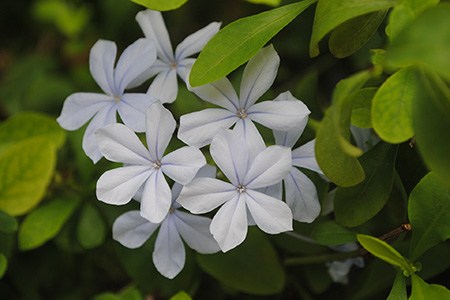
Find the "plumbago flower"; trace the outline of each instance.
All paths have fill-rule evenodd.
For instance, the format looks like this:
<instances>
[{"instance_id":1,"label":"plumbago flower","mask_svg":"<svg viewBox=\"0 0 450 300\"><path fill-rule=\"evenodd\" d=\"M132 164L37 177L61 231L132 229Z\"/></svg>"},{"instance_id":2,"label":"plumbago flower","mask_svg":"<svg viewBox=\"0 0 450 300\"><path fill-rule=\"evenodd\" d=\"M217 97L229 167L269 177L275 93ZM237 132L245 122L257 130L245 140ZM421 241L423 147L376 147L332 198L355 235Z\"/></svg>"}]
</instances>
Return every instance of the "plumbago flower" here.
<instances>
[{"instance_id":1,"label":"plumbago flower","mask_svg":"<svg viewBox=\"0 0 450 300\"><path fill-rule=\"evenodd\" d=\"M178 89L177 74L185 81L195 59L188 57L201 51L207 42L219 31L221 23L217 22L213 22L202 29L186 37L176 48L175 53L173 51L168 32L161 14L159 11L146 10L140 12L136 15L136 19L143 31L145 36L154 40L157 48L157 58L156 63L148 70L146 78L156 76L149 88L148 93L163 102L172 102L176 99Z\"/></svg>"},{"instance_id":2,"label":"plumbago flower","mask_svg":"<svg viewBox=\"0 0 450 300\"><path fill-rule=\"evenodd\" d=\"M180 184L174 183L172 190L172 205L168 213L161 223L153 223L142 217L139 211L130 211L123 214L116 219L113 225L113 238L126 247L131 248L138 248L153 235L156 230L160 228L157 236L153 253L153 261L155 266L160 273L166 277L172 279L183 269L185 262L185 250L182 239L191 248L202 254L208 254L220 251L220 249L209 230L211 219L202 216L192 215L179 209L180 205L176 201L182 188ZM197 173L196 177L215 177L215 168L207 165Z\"/></svg>"},{"instance_id":3,"label":"plumbago flower","mask_svg":"<svg viewBox=\"0 0 450 300\"><path fill-rule=\"evenodd\" d=\"M90 71L93 77L105 94L95 93L74 93L65 100L61 114L57 119L61 127L67 130L76 130L92 119L84 134L82 146L85 152L95 163L102 157L96 141L95 131L109 124L116 123L116 112L118 112L123 122L137 132L145 132L145 111L156 99L149 95L142 93L125 93L125 89L133 87L136 78L141 77L156 60L156 50L154 42L149 39L139 39L125 49L114 68L117 49L116 45L113 41L100 40L95 43L90 52Z\"/></svg>"},{"instance_id":4,"label":"plumbago flower","mask_svg":"<svg viewBox=\"0 0 450 300\"><path fill-rule=\"evenodd\" d=\"M280 181L285 177L291 167L291 157L289 148L278 146L271 146L253 156L255 152L243 137L237 132L229 130L223 130L213 140L210 147L210 154L218 166L231 183L211 178L197 178L183 188L177 201L192 213L199 214L208 212L220 206L211 223L210 230L224 253L242 243L247 234L248 220L248 214L256 225L265 232L271 234L292 230L292 215L288 206L283 202L259 191Z\"/></svg>"},{"instance_id":5,"label":"plumbago flower","mask_svg":"<svg viewBox=\"0 0 450 300\"><path fill-rule=\"evenodd\" d=\"M146 113L146 132L147 150L132 130L121 124L111 124L97 131L97 139L101 153L109 160L124 163L124 167L117 168L106 172L100 177L97 183L97 199L110 204L119 205L128 203L142 186L141 205L141 215L153 223L159 223L165 218L171 206L171 190L164 176L166 175L175 181L184 185L191 181L197 172L207 162L199 149L187 146L176 150L164 156L164 152L168 145L175 129L176 123L171 113L158 101L149 107Z\"/></svg>"},{"instance_id":6,"label":"plumbago flower","mask_svg":"<svg viewBox=\"0 0 450 300\"><path fill-rule=\"evenodd\" d=\"M181 116L178 137L188 145L199 147L207 145L220 130L229 128L235 123L234 130L240 131L247 141L258 143L262 138L253 122L257 122L271 129L284 131L296 128L300 125L303 116L309 114L309 110L305 109L305 105L298 100L276 101L265 101L254 104L271 86L276 76L280 59L273 47L269 46L260 50L248 63L243 74L239 98L227 78L199 87L190 89L204 100L217 105L223 108L211 108Z\"/></svg>"}]
</instances>

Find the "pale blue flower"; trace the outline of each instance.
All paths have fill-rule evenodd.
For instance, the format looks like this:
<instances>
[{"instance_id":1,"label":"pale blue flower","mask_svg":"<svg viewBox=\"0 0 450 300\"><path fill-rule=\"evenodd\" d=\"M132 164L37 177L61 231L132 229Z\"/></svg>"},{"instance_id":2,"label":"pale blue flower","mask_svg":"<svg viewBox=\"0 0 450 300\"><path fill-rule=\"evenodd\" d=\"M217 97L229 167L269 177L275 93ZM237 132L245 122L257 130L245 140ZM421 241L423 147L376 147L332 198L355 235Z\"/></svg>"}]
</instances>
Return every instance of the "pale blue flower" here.
<instances>
[{"instance_id":1,"label":"pale blue flower","mask_svg":"<svg viewBox=\"0 0 450 300\"><path fill-rule=\"evenodd\" d=\"M351 258L339 261L333 261L326 264L328 268L328 272L333 281L339 283L344 284L348 284L349 278L348 280L348 275L352 267L355 266L362 268L364 267L364 261L362 257L357 257L355 258ZM339 246L331 247L335 250L341 252L349 252L357 250L358 246L354 243L347 243Z\"/></svg>"}]
</instances>

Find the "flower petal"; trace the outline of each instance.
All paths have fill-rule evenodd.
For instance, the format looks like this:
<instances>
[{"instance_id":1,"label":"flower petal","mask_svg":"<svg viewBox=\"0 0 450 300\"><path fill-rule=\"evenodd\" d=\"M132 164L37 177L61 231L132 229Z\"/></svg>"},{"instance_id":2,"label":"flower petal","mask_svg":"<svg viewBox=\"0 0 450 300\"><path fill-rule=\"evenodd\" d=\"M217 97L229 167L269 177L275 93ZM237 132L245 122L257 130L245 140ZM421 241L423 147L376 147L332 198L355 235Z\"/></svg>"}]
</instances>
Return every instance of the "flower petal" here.
<instances>
[{"instance_id":1,"label":"flower petal","mask_svg":"<svg viewBox=\"0 0 450 300\"><path fill-rule=\"evenodd\" d=\"M155 159L160 161L161 160L168 145L171 139L176 126L176 122L173 116L170 111L163 107L163 105L158 101L150 106L146 112L146 139L148 148L151 156Z\"/></svg>"},{"instance_id":2,"label":"flower petal","mask_svg":"<svg viewBox=\"0 0 450 300\"><path fill-rule=\"evenodd\" d=\"M162 275L172 280L183 269L185 262L185 248L178 232L172 218L167 218L161 225L155 244L155 247L153 253L153 261L156 268Z\"/></svg>"},{"instance_id":3,"label":"flower petal","mask_svg":"<svg viewBox=\"0 0 450 300\"><path fill-rule=\"evenodd\" d=\"M131 249L138 248L146 242L159 226L159 224L152 223L145 219L141 217L139 211L135 210L136 211L129 211L123 214L117 218L114 222L112 227L113 239L117 241L126 247Z\"/></svg>"},{"instance_id":4,"label":"flower petal","mask_svg":"<svg viewBox=\"0 0 450 300\"><path fill-rule=\"evenodd\" d=\"M176 47L175 54L176 61L179 61L185 58L201 51L206 44L220 29L221 23L217 22L212 22L212 23L190 35L187 37Z\"/></svg>"},{"instance_id":5,"label":"flower petal","mask_svg":"<svg viewBox=\"0 0 450 300\"><path fill-rule=\"evenodd\" d=\"M188 184L195 176L200 168L206 164L206 160L202 153L199 149L193 147L185 146L174 151L168 154L162 158L161 163L161 168L164 174L165 174L175 181L183 185Z\"/></svg>"},{"instance_id":6,"label":"flower petal","mask_svg":"<svg viewBox=\"0 0 450 300\"><path fill-rule=\"evenodd\" d=\"M220 247L214 239L210 231L211 219L205 217L194 215L176 210L173 215L173 219L178 231L182 238L188 245L191 248L202 254L207 254L214 253L220 251Z\"/></svg>"},{"instance_id":7,"label":"flower petal","mask_svg":"<svg viewBox=\"0 0 450 300\"><path fill-rule=\"evenodd\" d=\"M230 82L227 78L223 78L223 79L201 86L193 88L188 85L188 88L199 97L204 100L211 103L215 104L228 110L235 113L239 110L239 101L236 93L233 87Z\"/></svg>"},{"instance_id":8,"label":"flower petal","mask_svg":"<svg viewBox=\"0 0 450 300\"><path fill-rule=\"evenodd\" d=\"M171 205L172 199L171 190L161 170L158 170L151 174L151 175L145 183L141 199L141 215L148 220L153 223L160 223L166 217Z\"/></svg>"},{"instance_id":9,"label":"flower petal","mask_svg":"<svg viewBox=\"0 0 450 300\"><path fill-rule=\"evenodd\" d=\"M285 203L279 200L262 193L252 190L247 190L245 197L245 202L255 222L260 229L269 234L275 234L292 230L292 214L290 209Z\"/></svg>"},{"instance_id":10,"label":"flower petal","mask_svg":"<svg viewBox=\"0 0 450 300\"><path fill-rule=\"evenodd\" d=\"M261 189L257 189L257 191L258 191L272 197L277 199L282 200L283 192L282 182L280 182L278 183Z\"/></svg>"},{"instance_id":11,"label":"flower petal","mask_svg":"<svg viewBox=\"0 0 450 300\"><path fill-rule=\"evenodd\" d=\"M248 117L254 121L274 130L286 131L299 128L304 121L304 117L308 115L310 112L302 102L297 100L293 100L291 101L265 101L255 104L247 110Z\"/></svg>"},{"instance_id":12,"label":"flower petal","mask_svg":"<svg viewBox=\"0 0 450 300\"><path fill-rule=\"evenodd\" d=\"M115 71L115 85L119 92L123 92L133 81L148 70L156 60L156 48L154 42L150 39L140 38L130 45L124 50L117 63Z\"/></svg>"},{"instance_id":13,"label":"flower petal","mask_svg":"<svg viewBox=\"0 0 450 300\"><path fill-rule=\"evenodd\" d=\"M296 221L311 223L317 218L320 213L321 207L318 199L316 187L312 181L295 167L294 166L284 180L286 193L286 202L292 211L293 217Z\"/></svg>"},{"instance_id":14,"label":"flower petal","mask_svg":"<svg viewBox=\"0 0 450 300\"><path fill-rule=\"evenodd\" d=\"M180 126L178 132L178 138L188 145L200 148L210 143L217 133L232 126L238 119L235 114L223 109L210 108L200 111L187 114L180 117Z\"/></svg>"},{"instance_id":15,"label":"flower petal","mask_svg":"<svg viewBox=\"0 0 450 300\"><path fill-rule=\"evenodd\" d=\"M315 150L314 152L315 144L315 139L297 148L292 151L292 165L296 166L309 169L314 171L322 175L323 173L319 166L315 157Z\"/></svg>"},{"instance_id":16,"label":"flower petal","mask_svg":"<svg viewBox=\"0 0 450 300\"><path fill-rule=\"evenodd\" d=\"M93 77L98 84L104 92L110 95L116 95L120 93L116 88L114 80L114 67L117 51L117 47L115 43L111 41L103 40L98 40L92 47L90 51L90 55L89 60L90 71Z\"/></svg>"},{"instance_id":17,"label":"flower petal","mask_svg":"<svg viewBox=\"0 0 450 300\"><path fill-rule=\"evenodd\" d=\"M271 86L276 76L279 67L280 59L277 53L274 49L272 45L270 45L260 50L246 65L242 78L240 92L240 98L241 107L247 109L253 105Z\"/></svg>"},{"instance_id":18,"label":"flower petal","mask_svg":"<svg viewBox=\"0 0 450 300\"><path fill-rule=\"evenodd\" d=\"M273 185L282 180L288 173L292 166L291 152L289 148L275 145L267 148L257 156L251 165L244 179L244 185L248 188L254 189L261 188Z\"/></svg>"},{"instance_id":19,"label":"flower petal","mask_svg":"<svg viewBox=\"0 0 450 300\"><path fill-rule=\"evenodd\" d=\"M248 118L238 120L232 130L237 133L237 135L242 137L246 142L249 154L249 165L256 156L266 148L265 143L261 135L253 122Z\"/></svg>"},{"instance_id":20,"label":"flower petal","mask_svg":"<svg viewBox=\"0 0 450 300\"><path fill-rule=\"evenodd\" d=\"M152 170L144 166L126 166L107 171L99 179L97 183L96 195L99 200L109 204L118 205L122 205L128 203L147 179L152 173Z\"/></svg>"},{"instance_id":21,"label":"flower petal","mask_svg":"<svg viewBox=\"0 0 450 300\"><path fill-rule=\"evenodd\" d=\"M98 112L106 107L112 106L114 105L114 101L112 97L107 95L95 93L74 93L67 97L65 101L60 115L57 120L61 127L67 130L76 130L86 123Z\"/></svg>"},{"instance_id":22,"label":"flower petal","mask_svg":"<svg viewBox=\"0 0 450 300\"><path fill-rule=\"evenodd\" d=\"M240 195L236 195L233 199L224 204L218 211L212 220L210 228L211 232L218 243L222 251L226 252L234 248L243 242L247 234L248 227L247 218L247 211L244 198Z\"/></svg>"},{"instance_id":23,"label":"flower petal","mask_svg":"<svg viewBox=\"0 0 450 300\"><path fill-rule=\"evenodd\" d=\"M167 69L159 73L153 80L146 94L148 94L164 103L171 103L175 101L178 93L178 89L177 74L176 69L173 69L168 66Z\"/></svg>"},{"instance_id":24,"label":"flower petal","mask_svg":"<svg viewBox=\"0 0 450 300\"><path fill-rule=\"evenodd\" d=\"M200 214L208 212L212 210L233 198L237 193L236 187L226 182L212 178L202 177L193 179L190 183L183 188L180 195L177 200L178 203L191 212L195 214Z\"/></svg>"},{"instance_id":25,"label":"flower petal","mask_svg":"<svg viewBox=\"0 0 450 300\"><path fill-rule=\"evenodd\" d=\"M130 127L133 131L138 132L144 132L146 129L145 113L149 106L153 104L157 100L149 95L145 94L137 93L128 93L122 95L122 99L118 104L118 112L122 120L126 126Z\"/></svg>"},{"instance_id":26,"label":"flower petal","mask_svg":"<svg viewBox=\"0 0 450 300\"><path fill-rule=\"evenodd\" d=\"M184 82L186 83L190 72L194 63L195 63L196 59L188 58L177 62L177 73Z\"/></svg>"},{"instance_id":27,"label":"flower petal","mask_svg":"<svg viewBox=\"0 0 450 300\"><path fill-rule=\"evenodd\" d=\"M161 13L157 11L153 11L148 9L140 12L136 16L136 20L140 26L145 36L154 40L157 50L157 56L163 60L168 63L174 61L173 51L168 32L166 27Z\"/></svg>"},{"instance_id":28,"label":"flower petal","mask_svg":"<svg viewBox=\"0 0 450 300\"><path fill-rule=\"evenodd\" d=\"M235 132L230 130L224 130L219 133L216 136L212 141L210 147L210 153L216 164L230 181L233 185L237 186L243 183L244 178L248 169L249 163L249 155L247 145L245 140Z\"/></svg>"},{"instance_id":29,"label":"flower petal","mask_svg":"<svg viewBox=\"0 0 450 300\"><path fill-rule=\"evenodd\" d=\"M122 124L111 124L96 131L98 145L101 152L108 160L127 164L140 165L146 165L151 169L152 159L147 150L133 131L124 125Z\"/></svg>"}]
</instances>

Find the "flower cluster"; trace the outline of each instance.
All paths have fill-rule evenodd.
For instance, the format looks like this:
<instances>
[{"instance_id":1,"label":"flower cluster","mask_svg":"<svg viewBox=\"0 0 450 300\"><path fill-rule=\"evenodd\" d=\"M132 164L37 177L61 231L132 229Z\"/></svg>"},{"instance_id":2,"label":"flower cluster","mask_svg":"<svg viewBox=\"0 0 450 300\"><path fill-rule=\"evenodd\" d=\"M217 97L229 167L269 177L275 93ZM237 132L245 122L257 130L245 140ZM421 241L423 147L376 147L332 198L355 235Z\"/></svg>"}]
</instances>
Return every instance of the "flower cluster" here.
<instances>
[{"instance_id":1,"label":"flower cluster","mask_svg":"<svg viewBox=\"0 0 450 300\"><path fill-rule=\"evenodd\" d=\"M74 93L66 99L58 122L66 130L76 130L89 121L83 140L83 149L95 163L103 157L114 162L123 163L122 167L105 172L97 181L97 199L109 204L123 205L133 200L140 202L140 210L128 212L118 217L113 226L113 238L128 248L138 248L158 230L152 261L160 273L169 278L175 277L183 268L185 261L184 241L189 247L201 253L227 252L245 241L248 226L257 225L264 233L275 234L292 230L292 221L311 222L321 213L315 185L298 167L321 173L314 156L314 141L292 150L306 125L310 110L289 92L281 93L276 99L257 102L275 81L280 59L273 46L264 47L246 64L238 95L227 78L199 87L191 88L188 82L189 72L196 59L190 57L199 52L220 27L220 23L214 22L188 37L173 50L165 24L159 12L147 10L138 13L136 19L146 35L126 48L115 65L117 48L113 42L100 40L92 47L90 55L90 69L93 77L104 93ZM177 74L187 85L188 89L202 99L217 106L181 116L176 137L188 145L166 153L178 123L164 104L176 101L178 87ZM275 137L276 145L267 146L255 123L271 129ZM126 93L127 89L141 85L154 76L146 93ZM207 165L204 154L207 150L223 175L216 179L216 167ZM141 140L138 133L145 133L145 146ZM117 112L122 123L117 123ZM212 218L199 215L208 213Z\"/></svg>"}]
</instances>

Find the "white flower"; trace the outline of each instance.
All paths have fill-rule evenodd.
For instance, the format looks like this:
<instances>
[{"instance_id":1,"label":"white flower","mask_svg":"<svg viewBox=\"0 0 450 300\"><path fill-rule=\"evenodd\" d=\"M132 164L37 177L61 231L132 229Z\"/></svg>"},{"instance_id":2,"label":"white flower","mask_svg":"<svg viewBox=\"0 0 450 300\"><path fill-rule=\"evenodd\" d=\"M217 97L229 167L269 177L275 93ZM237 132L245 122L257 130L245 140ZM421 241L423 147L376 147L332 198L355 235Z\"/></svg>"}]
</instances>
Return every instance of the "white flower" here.
<instances>
[{"instance_id":1,"label":"white flower","mask_svg":"<svg viewBox=\"0 0 450 300\"><path fill-rule=\"evenodd\" d=\"M360 268L364 268L364 261L362 257L357 257L355 258L350 258L345 260L337 261L333 261L326 264L328 268L328 272L333 281L339 283L344 284L348 284L349 278L348 280L348 275L353 265L354 265ZM331 247L334 249L341 252L349 252L357 250L358 246L354 243L347 243L339 246Z\"/></svg>"},{"instance_id":2,"label":"white flower","mask_svg":"<svg viewBox=\"0 0 450 300\"><path fill-rule=\"evenodd\" d=\"M97 182L97 199L110 204L120 205L128 203L140 188L142 185L141 210L141 215L154 223L159 223L166 217L171 205L171 191L164 175L183 185L191 181L197 172L206 162L201 151L193 147L183 147L164 156L164 152L168 145L175 129L176 123L171 113L158 101L149 107L146 113L146 132L147 150L135 133L122 124L113 124L97 131L97 139L101 153L109 160L124 163L124 167L117 168L104 173Z\"/></svg>"},{"instance_id":3,"label":"white flower","mask_svg":"<svg viewBox=\"0 0 450 300\"><path fill-rule=\"evenodd\" d=\"M82 146L86 154L96 163L102 156L99 150L94 133L97 129L116 122L116 113L117 111L125 124L137 132L143 132L145 128L145 111L156 99L146 94L130 93L124 93L125 89L133 86L133 81L144 73L156 61L156 49L154 43L148 39L139 39L125 49L114 69L114 64L116 57L117 48L114 42L103 40L98 40L90 50L90 70L93 77L105 94L93 93L74 93L65 100L61 114L57 120L62 128L69 130L76 130L92 119L84 134Z\"/></svg>"},{"instance_id":4,"label":"white flower","mask_svg":"<svg viewBox=\"0 0 450 300\"><path fill-rule=\"evenodd\" d=\"M181 116L178 137L188 145L199 147L209 144L214 136L222 129L230 128L235 123L234 130L239 130L248 141L256 141L262 139L253 122L259 123L273 130L289 130L298 127L304 115L309 114L309 110L305 110L304 104L297 100L275 101L265 101L254 104L271 86L276 76L280 59L272 45L262 49L248 62L243 74L240 89L240 93L238 97L229 80L225 78L210 84L190 89L204 100L217 105L223 108L211 108Z\"/></svg>"},{"instance_id":5,"label":"white flower","mask_svg":"<svg viewBox=\"0 0 450 300\"><path fill-rule=\"evenodd\" d=\"M201 51L205 45L219 30L221 23L217 22L213 22L202 29L186 37L176 48L175 53L173 51L169 36L160 11L145 10L140 12L136 15L136 19L147 38L152 38L156 43L158 60L147 72L147 78L157 75L156 76L149 88L148 93L163 102L172 102L176 99L178 90L177 74L185 81L188 74L195 60L188 57Z\"/></svg>"},{"instance_id":6,"label":"white flower","mask_svg":"<svg viewBox=\"0 0 450 300\"><path fill-rule=\"evenodd\" d=\"M197 178L184 187L177 201L184 207L193 213L199 214L208 212L220 206L211 223L210 230L224 253L242 243L247 234L248 220L247 214L251 216L256 225L266 233L275 234L286 231L292 230L292 215L288 206L283 202L257 190L276 184L284 178L291 167L291 157L289 148L278 146L270 146L254 156L251 147L237 131L224 130L213 139L210 148L211 155L218 166L231 183L211 178Z\"/></svg>"},{"instance_id":7,"label":"white flower","mask_svg":"<svg viewBox=\"0 0 450 300\"><path fill-rule=\"evenodd\" d=\"M172 188L172 206L168 214L161 223L153 223L142 217L138 211L131 211L121 215L115 221L113 225L113 238L128 248L137 248L150 238L153 233L160 227L153 253L153 261L155 266L160 273L166 277L172 279L183 269L185 262L185 249L182 240L191 248L202 254L208 254L218 252L220 249L217 243L212 236L209 230L211 220L208 218L189 214L178 209L180 207L176 200L181 190L181 185L175 183ZM216 169L210 166L204 166L199 172L212 170L214 172ZM212 176L209 174L200 174L200 176Z\"/></svg>"}]
</instances>

